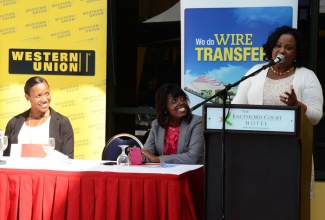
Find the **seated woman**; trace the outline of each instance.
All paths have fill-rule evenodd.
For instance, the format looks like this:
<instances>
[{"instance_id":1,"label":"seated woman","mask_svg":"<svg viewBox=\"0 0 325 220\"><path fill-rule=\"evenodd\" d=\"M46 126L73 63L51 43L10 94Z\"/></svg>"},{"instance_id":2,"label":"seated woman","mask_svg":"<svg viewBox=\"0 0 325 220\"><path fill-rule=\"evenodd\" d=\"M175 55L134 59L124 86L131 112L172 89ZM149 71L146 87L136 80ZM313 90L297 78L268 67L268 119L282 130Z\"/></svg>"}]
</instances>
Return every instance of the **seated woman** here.
<instances>
[{"instance_id":1,"label":"seated woman","mask_svg":"<svg viewBox=\"0 0 325 220\"><path fill-rule=\"evenodd\" d=\"M155 110L156 118L152 123L152 127L142 150L143 156L141 161L146 162L178 164L192 164L203 163L204 139L202 131L202 121L200 116L193 115L188 105L189 100L187 95L177 84L163 84L157 91L155 97Z\"/></svg>"},{"instance_id":2,"label":"seated woman","mask_svg":"<svg viewBox=\"0 0 325 220\"><path fill-rule=\"evenodd\" d=\"M5 134L9 137L8 146L4 153L4 156L10 156L11 143L26 144L44 144L50 137L55 139L55 150L56 150L72 158L74 157L74 133L70 122L68 118L55 111L50 107L51 97L49 85L47 81L44 78L36 76L27 80L24 87L25 96L26 100L30 102L32 108L12 118L7 124Z\"/></svg>"}]
</instances>

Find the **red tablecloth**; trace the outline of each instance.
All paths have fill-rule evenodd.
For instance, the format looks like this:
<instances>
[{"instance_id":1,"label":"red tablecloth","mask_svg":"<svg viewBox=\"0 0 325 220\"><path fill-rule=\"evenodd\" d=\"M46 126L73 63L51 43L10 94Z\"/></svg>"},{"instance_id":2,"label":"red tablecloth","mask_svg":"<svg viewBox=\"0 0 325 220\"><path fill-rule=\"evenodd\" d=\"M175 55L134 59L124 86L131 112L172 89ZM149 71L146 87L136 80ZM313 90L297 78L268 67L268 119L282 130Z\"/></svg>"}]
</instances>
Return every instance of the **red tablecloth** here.
<instances>
[{"instance_id":1,"label":"red tablecloth","mask_svg":"<svg viewBox=\"0 0 325 220\"><path fill-rule=\"evenodd\" d=\"M0 219L23 220L28 219L43 219L47 220L52 219L56 220L65 219L70 219L75 220L82 219L89 220L93 219L108 220L188 220L202 219L203 213L203 200L204 174L203 167L196 170L186 172L180 175L160 174L121 173L107 172L74 172L43 170L0 169Z\"/></svg>"}]
</instances>

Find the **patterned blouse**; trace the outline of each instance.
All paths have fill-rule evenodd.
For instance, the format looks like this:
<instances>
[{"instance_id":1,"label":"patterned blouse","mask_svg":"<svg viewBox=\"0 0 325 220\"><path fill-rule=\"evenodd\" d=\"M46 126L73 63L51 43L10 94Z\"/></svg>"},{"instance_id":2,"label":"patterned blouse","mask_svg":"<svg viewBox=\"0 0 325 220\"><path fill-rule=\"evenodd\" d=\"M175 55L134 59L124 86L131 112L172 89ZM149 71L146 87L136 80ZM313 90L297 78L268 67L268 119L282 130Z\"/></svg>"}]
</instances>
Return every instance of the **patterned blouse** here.
<instances>
[{"instance_id":1,"label":"patterned blouse","mask_svg":"<svg viewBox=\"0 0 325 220\"><path fill-rule=\"evenodd\" d=\"M294 74L290 76L285 78L276 80L266 77L264 86L263 97L263 104L266 105L286 105L286 104L280 101L280 95L283 95L285 91L290 92L290 85L292 85Z\"/></svg>"}]
</instances>

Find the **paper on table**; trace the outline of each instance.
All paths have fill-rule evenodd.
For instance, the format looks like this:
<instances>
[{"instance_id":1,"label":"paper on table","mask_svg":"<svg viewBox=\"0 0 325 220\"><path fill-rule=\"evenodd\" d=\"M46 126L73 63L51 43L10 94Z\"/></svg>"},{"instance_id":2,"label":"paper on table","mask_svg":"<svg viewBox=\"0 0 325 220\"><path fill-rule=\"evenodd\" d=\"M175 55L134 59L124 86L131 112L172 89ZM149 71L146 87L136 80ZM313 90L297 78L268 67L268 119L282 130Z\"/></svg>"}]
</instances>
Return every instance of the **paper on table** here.
<instances>
[{"instance_id":1,"label":"paper on table","mask_svg":"<svg viewBox=\"0 0 325 220\"><path fill-rule=\"evenodd\" d=\"M21 157L37 157L42 158L46 157L46 154L43 149L43 145L41 144L21 144Z\"/></svg>"},{"instance_id":2,"label":"paper on table","mask_svg":"<svg viewBox=\"0 0 325 220\"><path fill-rule=\"evenodd\" d=\"M10 153L10 157L17 158L21 157L22 147L22 145L20 144L11 144Z\"/></svg>"},{"instance_id":3,"label":"paper on table","mask_svg":"<svg viewBox=\"0 0 325 220\"><path fill-rule=\"evenodd\" d=\"M23 155L22 145L24 145L24 148L26 144L13 144L11 146L10 157L17 158L22 157ZM43 149L42 147L42 151L45 155L44 156L48 157L62 159L66 159L69 157L56 150L54 150L48 155L47 156ZM39 157L38 155L37 157Z\"/></svg>"},{"instance_id":4,"label":"paper on table","mask_svg":"<svg viewBox=\"0 0 325 220\"><path fill-rule=\"evenodd\" d=\"M61 159L67 159L68 157L68 156L56 150L55 150L51 151L51 153L46 157L51 157Z\"/></svg>"}]
</instances>

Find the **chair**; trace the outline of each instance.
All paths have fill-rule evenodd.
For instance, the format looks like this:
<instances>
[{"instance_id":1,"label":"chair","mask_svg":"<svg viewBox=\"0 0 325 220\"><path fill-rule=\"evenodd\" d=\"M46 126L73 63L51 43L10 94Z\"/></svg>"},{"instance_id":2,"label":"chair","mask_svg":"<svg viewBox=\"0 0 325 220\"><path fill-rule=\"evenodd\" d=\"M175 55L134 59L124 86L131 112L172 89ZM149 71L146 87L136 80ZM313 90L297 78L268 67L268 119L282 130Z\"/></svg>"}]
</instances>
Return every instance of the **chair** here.
<instances>
[{"instance_id":1,"label":"chair","mask_svg":"<svg viewBox=\"0 0 325 220\"><path fill-rule=\"evenodd\" d=\"M143 148L143 145L140 140L136 137L130 134L126 133L121 133L114 136L108 140L103 150L102 155L102 160L109 160L116 161L118 156L120 155L122 151L120 147L117 146L119 145L129 145L129 147L131 147L136 146L140 148ZM128 147L127 149L126 147L126 155L127 153Z\"/></svg>"},{"instance_id":2,"label":"chair","mask_svg":"<svg viewBox=\"0 0 325 220\"><path fill-rule=\"evenodd\" d=\"M150 132L150 130L149 128L143 136L141 140L142 144L144 145L145 144Z\"/></svg>"}]
</instances>

